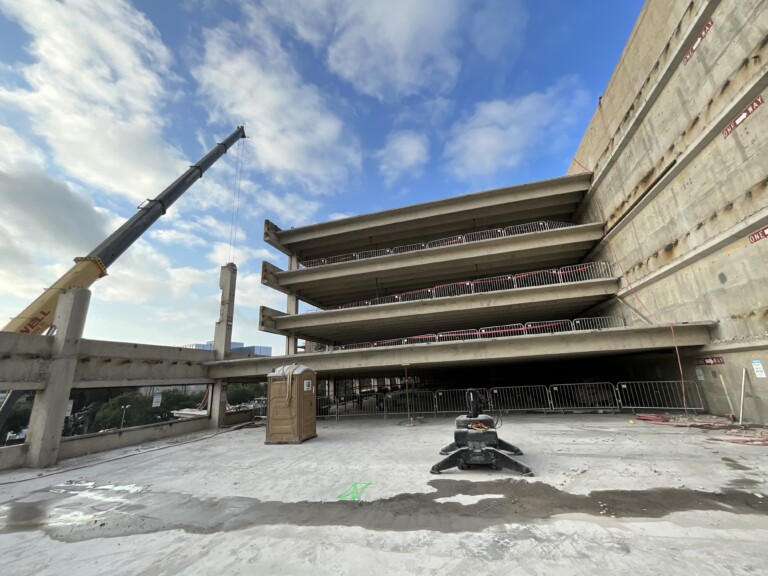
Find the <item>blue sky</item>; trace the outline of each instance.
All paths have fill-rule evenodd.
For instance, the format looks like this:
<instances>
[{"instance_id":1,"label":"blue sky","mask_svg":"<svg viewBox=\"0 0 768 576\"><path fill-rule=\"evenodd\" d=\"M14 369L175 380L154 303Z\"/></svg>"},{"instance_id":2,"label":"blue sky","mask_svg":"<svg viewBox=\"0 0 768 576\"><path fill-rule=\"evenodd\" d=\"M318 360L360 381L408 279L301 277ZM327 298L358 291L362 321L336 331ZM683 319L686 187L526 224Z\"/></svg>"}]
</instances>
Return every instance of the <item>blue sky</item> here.
<instances>
[{"instance_id":1,"label":"blue sky","mask_svg":"<svg viewBox=\"0 0 768 576\"><path fill-rule=\"evenodd\" d=\"M261 260L285 267L285 258L261 240L265 217L286 228L564 174L639 14L642 0L580 0L389 0L385 2L354 0L238 1L0 0L0 316L11 318L128 217L142 201L155 195L241 123L250 138L221 160L94 285L86 338L174 345L210 340L218 313L218 267L233 259L239 270L234 340L282 349L284 339L257 331L259 304L285 310L285 296L260 286ZM233 228L233 197L238 190L237 226Z\"/></svg>"}]
</instances>

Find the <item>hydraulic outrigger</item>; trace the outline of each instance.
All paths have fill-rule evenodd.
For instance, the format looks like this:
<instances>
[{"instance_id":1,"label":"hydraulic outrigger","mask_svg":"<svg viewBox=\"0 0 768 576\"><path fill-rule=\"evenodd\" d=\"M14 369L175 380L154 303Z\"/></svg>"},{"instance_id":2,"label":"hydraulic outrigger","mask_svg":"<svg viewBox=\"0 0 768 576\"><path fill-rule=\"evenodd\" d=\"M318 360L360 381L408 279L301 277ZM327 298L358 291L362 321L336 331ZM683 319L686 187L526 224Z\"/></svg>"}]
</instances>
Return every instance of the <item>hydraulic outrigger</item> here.
<instances>
[{"instance_id":1,"label":"hydraulic outrigger","mask_svg":"<svg viewBox=\"0 0 768 576\"><path fill-rule=\"evenodd\" d=\"M456 417L455 423L454 442L440 449L440 454L448 456L431 467L430 473L439 474L444 470L454 467L465 470L472 465L484 465L496 470L505 468L516 471L525 476L533 476L531 469L509 456L507 452L513 455L524 455L519 448L498 438L495 421L491 416L483 413L488 403L483 389L468 389L466 395L468 415Z\"/></svg>"}]
</instances>

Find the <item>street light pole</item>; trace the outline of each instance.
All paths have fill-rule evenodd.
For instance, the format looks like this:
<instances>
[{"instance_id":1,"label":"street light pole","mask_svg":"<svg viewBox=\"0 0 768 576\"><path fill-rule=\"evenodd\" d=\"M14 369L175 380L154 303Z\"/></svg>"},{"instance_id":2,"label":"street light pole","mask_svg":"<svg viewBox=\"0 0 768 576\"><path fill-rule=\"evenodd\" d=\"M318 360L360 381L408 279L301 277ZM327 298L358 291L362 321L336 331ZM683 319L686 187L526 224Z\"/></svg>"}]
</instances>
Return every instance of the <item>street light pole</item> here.
<instances>
[{"instance_id":1,"label":"street light pole","mask_svg":"<svg viewBox=\"0 0 768 576\"><path fill-rule=\"evenodd\" d=\"M121 407L123 411L121 423L120 428L122 429L124 424L125 418L126 410L130 408L130 405L123 405Z\"/></svg>"}]
</instances>

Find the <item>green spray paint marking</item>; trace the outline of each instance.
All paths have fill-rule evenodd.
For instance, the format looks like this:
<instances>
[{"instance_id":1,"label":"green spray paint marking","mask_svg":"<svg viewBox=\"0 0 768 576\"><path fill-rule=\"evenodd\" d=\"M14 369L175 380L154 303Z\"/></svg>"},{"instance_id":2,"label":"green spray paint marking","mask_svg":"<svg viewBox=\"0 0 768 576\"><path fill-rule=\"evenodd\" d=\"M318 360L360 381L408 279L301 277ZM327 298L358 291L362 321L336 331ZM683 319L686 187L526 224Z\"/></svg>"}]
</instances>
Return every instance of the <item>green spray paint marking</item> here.
<instances>
[{"instance_id":1,"label":"green spray paint marking","mask_svg":"<svg viewBox=\"0 0 768 576\"><path fill-rule=\"evenodd\" d=\"M369 486L373 484L369 482L365 483L358 482L354 482L347 490L338 496L338 500L359 500L365 490Z\"/></svg>"}]
</instances>

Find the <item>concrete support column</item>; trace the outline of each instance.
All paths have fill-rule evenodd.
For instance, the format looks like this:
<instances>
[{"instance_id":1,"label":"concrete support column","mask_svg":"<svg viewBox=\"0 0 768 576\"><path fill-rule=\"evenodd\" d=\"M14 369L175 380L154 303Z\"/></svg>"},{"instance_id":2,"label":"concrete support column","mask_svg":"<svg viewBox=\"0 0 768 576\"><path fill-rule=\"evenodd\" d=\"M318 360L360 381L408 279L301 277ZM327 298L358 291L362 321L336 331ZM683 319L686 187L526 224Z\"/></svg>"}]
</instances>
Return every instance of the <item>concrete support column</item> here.
<instances>
[{"instance_id":1,"label":"concrete support column","mask_svg":"<svg viewBox=\"0 0 768 576\"><path fill-rule=\"evenodd\" d=\"M58 301L53 323L56 328L46 389L37 392L30 417L28 447L26 466L36 468L46 467L56 463L67 406L77 365L79 346L87 315L91 294L89 290L84 288L73 288L62 292Z\"/></svg>"},{"instance_id":2,"label":"concrete support column","mask_svg":"<svg viewBox=\"0 0 768 576\"><path fill-rule=\"evenodd\" d=\"M237 272L235 263L230 263L221 267L220 280L221 295L220 316L215 328L213 349L214 348L216 360L222 360L229 353L231 346ZM223 426L226 413L227 398L226 393L226 382L222 380L216 380L212 387L210 399L211 428L219 428Z\"/></svg>"},{"instance_id":3,"label":"concrete support column","mask_svg":"<svg viewBox=\"0 0 768 576\"><path fill-rule=\"evenodd\" d=\"M292 315L297 315L299 311L299 300L297 296L293 294L289 294L287 297L287 314ZM286 355L297 354L298 340L295 336L291 335L286 337ZM298 257L292 254L289 258L289 270L298 270Z\"/></svg>"}]
</instances>

